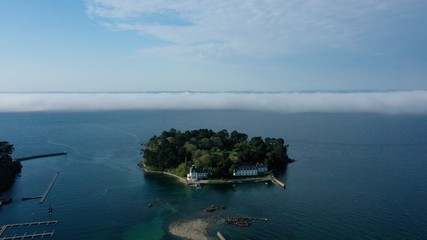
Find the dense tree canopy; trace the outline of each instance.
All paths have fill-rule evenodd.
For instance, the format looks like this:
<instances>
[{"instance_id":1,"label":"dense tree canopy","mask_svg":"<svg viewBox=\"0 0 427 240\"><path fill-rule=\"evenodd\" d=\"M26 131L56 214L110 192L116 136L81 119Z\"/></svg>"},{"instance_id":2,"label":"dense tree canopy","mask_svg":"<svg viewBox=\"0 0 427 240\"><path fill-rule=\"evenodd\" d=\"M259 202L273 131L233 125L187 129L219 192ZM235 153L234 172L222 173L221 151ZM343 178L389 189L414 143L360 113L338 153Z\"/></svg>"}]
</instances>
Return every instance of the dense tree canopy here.
<instances>
[{"instance_id":1,"label":"dense tree canopy","mask_svg":"<svg viewBox=\"0 0 427 240\"><path fill-rule=\"evenodd\" d=\"M282 138L270 138L254 137L248 141L248 135L234 131L229 134L227 130L223 130L216 132L209 129L201 129L182 132L175 129L167 131L163 131L160 136L153 136L148 143L144 144L141 151L144 157L144 164L152 169L164 171L169 170L178 175L185 176L192 164L199 168L211 169L215 177L230 177L235 166L242 164L264 164L268 166L270 170L282 169L291 161L288 157L287 152L287 146Z\"/></svg>"},{"instance_id":2,"label":"dense tree canopy","mask_svg":"<svg viewBox=\"0 0 427 240\"><path fill-rule=\"evenodd\" d=\"M0 194L8 189L9 189L13 182L15 177L20 171L22 167L23 166L19 163L21 162L13 161L11 155L14 149L12 145L8 142L4 141L0 141Z\"/></svg>"}]
</instances>

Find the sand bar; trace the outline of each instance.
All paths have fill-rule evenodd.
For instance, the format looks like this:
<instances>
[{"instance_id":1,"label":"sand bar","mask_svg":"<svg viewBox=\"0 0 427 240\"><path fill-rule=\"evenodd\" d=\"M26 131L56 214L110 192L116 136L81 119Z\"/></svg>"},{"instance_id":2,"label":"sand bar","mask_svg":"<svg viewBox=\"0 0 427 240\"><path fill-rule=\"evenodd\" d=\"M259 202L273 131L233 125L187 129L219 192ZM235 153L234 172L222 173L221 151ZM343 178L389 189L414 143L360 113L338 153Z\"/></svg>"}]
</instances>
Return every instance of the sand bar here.
<instances>
[{"instance_id":1,"label":"sand bar","mask_svg":"<svg viewBox=\"0 0 427 240\"><path fill-rule=\"evenodd\" d=\"M175 222L170 225L169 228L170 233L179 237L181 237L185 239L194 240L208 240L207 232L208 224L207 222L201 219L194 219L196 220L181 221Z\"/></svg>"}]
</instances>

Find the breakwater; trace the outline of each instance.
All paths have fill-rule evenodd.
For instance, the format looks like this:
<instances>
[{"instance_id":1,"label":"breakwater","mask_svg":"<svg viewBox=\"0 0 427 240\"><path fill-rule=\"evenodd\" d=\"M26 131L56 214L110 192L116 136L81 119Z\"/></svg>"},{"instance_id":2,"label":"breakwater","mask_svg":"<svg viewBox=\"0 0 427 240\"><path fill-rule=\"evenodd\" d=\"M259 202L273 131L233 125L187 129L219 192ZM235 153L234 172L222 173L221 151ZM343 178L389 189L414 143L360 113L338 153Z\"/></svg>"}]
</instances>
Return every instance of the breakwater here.
<instances>
[{"instance_id":1,"label":"breakwater","mask_svg":"<svg viewBox=\"0 0 427 240\"><path fill-rule=\"evenodd\" d=\"M218 231L217 233L217 237L221 240L226 240L224 236Z\"/></svg>"},{"instance_id":2,"label":"breakwater","mask_svg":"<svg viewBox=\"0 0 427 240\"><path fill-rule=\"evenodd\" d=\"M39 199L43 197L41 196L33 196L29 197L23 197L22 200L24 201L28 200Z\"/></svg>"},{"instance_id":3,"label":"breakwater","mask_svg":"<svg viewBox=\"0 0 427 240\"><path fill-rule=\"evenodd\" d=\"M45 192L42 196L39 202L41 204L42 204L50 191L57 178L59 174L59 172L57 172L54 176L52 180L48 186L48 187Z\"/></svg>"},{"instance_id":4,"label":"breakwater","mask_svg":"<svg viewBox=\"0 0 427 240\"><path fill-rule=\"evenodd\" d=\"M271 181L284 189L286 188L286 185L282 182L273 176L271 179Z\"/></svg>"},{"instance_id":5,"label":"breakwater","mask_svg":"<svg viewBox=\"0 0 427 240\"><path fill-rule=\"evenodd\" d=\"M16 158L13 160L17 161L21 161L35 159L40 158L51 157L56 156L67 155L67 151L63 151L65 152L60 152L44 154L28 156L19 158Z\"/></svg>"}]
</instances>

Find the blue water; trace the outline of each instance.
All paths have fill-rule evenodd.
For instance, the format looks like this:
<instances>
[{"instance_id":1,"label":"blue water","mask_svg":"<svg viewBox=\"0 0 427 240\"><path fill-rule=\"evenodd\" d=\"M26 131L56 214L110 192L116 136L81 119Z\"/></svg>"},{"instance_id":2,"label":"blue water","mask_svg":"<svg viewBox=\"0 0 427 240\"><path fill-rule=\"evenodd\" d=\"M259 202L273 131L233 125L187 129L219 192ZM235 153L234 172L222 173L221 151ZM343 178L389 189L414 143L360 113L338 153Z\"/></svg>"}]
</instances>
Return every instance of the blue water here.
<instances>
[{"instance_id":1,"label":"blue water","mask_svg":"<svg viewBox=\"0 0 427 240\"><path fill-rule=\"evenodd\" d=\"M13 203L0 208L0 225L11 223L48 220L58 220L59 224L55 226L55 239L177 239L168 232L168 225L175 220L208 217L213 223L208 232L214 240L217 229L230 239L427 239L427 116L407 115L340 114L311 113L294 114L236 111L119 111L71 113L66 112L28 113L0 113L0 140L7 140L15 145L14 157L67 150L69 155L27 161L23 162L23 169L11 191L5 194L14 198ZM250 136L283 137L289 145L289 155L296 160L278 178L287 183L287 189L283 190L273 184L256 183L230 186L216 186L199 189L188 188L172 179L155 175L146 175L136 166L140 159L140 144L147 142L150 137L170 128L185 130L203 128L237 130L246 133ZM221 218L235 215L269 218L269 222L256 222L249 228L239 228L223 224ZM21 201L22 197L42 194L57 171L59 176L44 204L39 204L37 200ZM200 210L212 204L228 206L226 210L209 215ZM48 214L49 203L54 207L53 215ZM148 208L147 203L152 203L154 207Z\"/></svg>"}]
</instances>

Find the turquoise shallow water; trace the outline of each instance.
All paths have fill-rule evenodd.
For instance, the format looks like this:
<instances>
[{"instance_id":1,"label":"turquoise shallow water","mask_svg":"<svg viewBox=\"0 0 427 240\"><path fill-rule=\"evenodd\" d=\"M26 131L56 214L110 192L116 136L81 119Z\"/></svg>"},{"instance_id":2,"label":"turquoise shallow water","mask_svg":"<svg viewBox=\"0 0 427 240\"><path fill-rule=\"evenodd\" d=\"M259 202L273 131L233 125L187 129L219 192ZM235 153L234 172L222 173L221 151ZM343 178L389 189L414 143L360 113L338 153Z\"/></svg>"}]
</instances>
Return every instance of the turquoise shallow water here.
<instances>
[{"instance_id":1,"label":"turquoise shallow water","mask_svg":"<svg viewBox=\"0 0 427 240\"><path fill-rule=\"evenodd\" d=\"M224 205L228 208L209 217L215 224L209 231L213 239L215 232L219 230L230 239L427 239L427 165L425 161L427 154L427 116L356 114L323 114L319 113L289 114L237 111L130 111L126 112L38 113L0 113L0 140L7 140L15 145L14 157L67 150L68 155L23 162L23 170L11 191L6 194L14 198L14 203L0 208L0 224L56 219L60 222L55 227L55 239L178 239L168 233L168 225L173 221L207 216L201 209L212 204ZM187 188L172 179L154 175L146 175L135 165L140 161L139 147L154 135L171 128L184 130L202 128L237 130L252 136L282 137L290 144L289 155L296 159L279 178L287 183L288 188L283 190L272 184L255 183L231 186L215 186L199 189ZM225 225L220 221L225 217L235 215L269 218L270 222L255 222L252 227L243 229ZM20 201L22 197L42 194L57 170L61 173L43 205L35 201ZM49 203L54 207L53 215L48 214ZM153 207L148 208L147 203L153 203Z\"/></svg>"}]
</instances>

